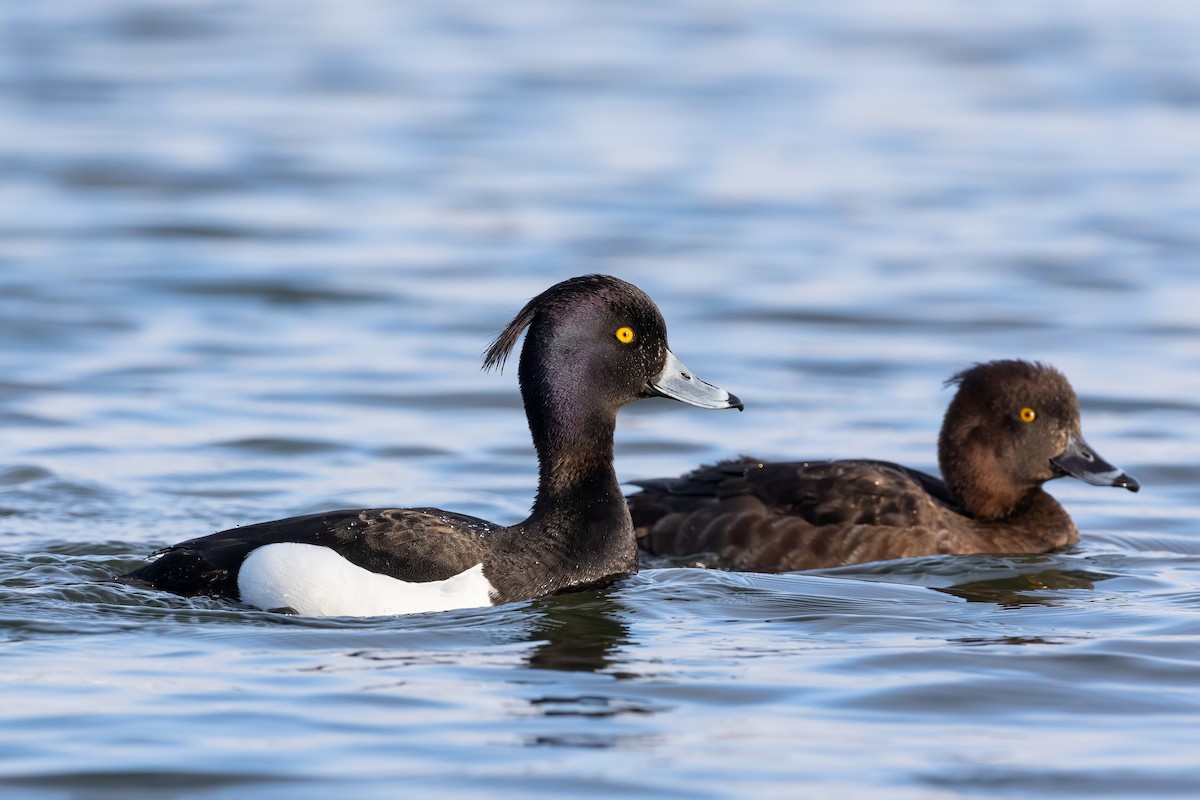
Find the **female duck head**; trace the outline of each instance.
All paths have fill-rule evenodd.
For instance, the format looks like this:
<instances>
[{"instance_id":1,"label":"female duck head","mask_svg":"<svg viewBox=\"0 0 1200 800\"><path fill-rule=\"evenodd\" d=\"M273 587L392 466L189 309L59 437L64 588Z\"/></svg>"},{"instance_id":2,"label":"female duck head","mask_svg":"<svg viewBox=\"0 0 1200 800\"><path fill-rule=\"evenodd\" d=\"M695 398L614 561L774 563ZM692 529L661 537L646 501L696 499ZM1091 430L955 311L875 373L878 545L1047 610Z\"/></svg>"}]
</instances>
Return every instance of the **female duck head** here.
<instances>
[{"instance_id":1,"label":"female duck head","mask_svg":"<svg viewBox=\"0 0 1200 800\"><path fill-rule=\"evenodd\" d=\"M535 408L560 419L590 417L614 418L618 407L643 397L664 396L705 408L743 408L738 398L695 377L668 349L665 320L652 300L637 287L608 275L587 275L560 282L529 301L486 351L483 368L502 367L524 329L529 329L520 357L519 374L523 399L533 424Z\"/></svg>"},{"instance_id":2,"label":"female duck head","mask_svg":"<svg viewBox=\"0 0 1200 800\"><path fill-rule=\"evenodd\" d=\"M958 389L947 410L939 440L939 461L945 480L971 513L988 519L1009 515L1028 493L1049 480L1066 475L1097 485L1118 486L1136 492L1140 484L1131 476L1107 462L1092 450L1082 438L1079 405L1074 391L1064 375L1051 366L1016 360L1003 360L977 364L952 377L946 385L958 384Z\"/></svg>"}]
</instances>

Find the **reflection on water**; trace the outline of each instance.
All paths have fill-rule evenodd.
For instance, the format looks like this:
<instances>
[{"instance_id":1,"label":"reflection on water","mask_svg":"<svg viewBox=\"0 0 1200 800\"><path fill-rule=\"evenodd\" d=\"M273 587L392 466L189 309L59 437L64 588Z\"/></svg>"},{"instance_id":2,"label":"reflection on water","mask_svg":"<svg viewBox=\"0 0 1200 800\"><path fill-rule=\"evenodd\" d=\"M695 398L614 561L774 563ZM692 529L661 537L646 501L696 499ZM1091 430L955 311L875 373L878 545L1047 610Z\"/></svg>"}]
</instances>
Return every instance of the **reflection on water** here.
<instances>
[{"instance_id":1,"label":"reflection on water","mask_svg":"<svg viewBox=\"0 0 1200 800\"><path fill-rule=\"evenodd\" d=\"M1194 796L1200 591L1200 366L1196 219L1200 219L1199 13L1183 0L1076 5L901 0L889 4L412 2L65 0L0 4L0 618L3 654L0 780L7 797L200 797L393 796L398 785L461 796L835 796L879 798ZM731 418L646 401L621 413L616 468L626 481L672 474L740 452L781 459L875 457L933 470L947 376L976 361L1019 356L1057 364L1079 390L1088 438L1146 482L1136 498L1058 480L1050 486L1084 532L1077 550L1033 558L924 558L792 575L744 575L662 561L609 589L509 606L400 619L310 620L109 584L157 546L231 526L336 507L431 504L510 523L526 515L537 474L513 373L481 374L480 352L523 302L558 279L595 270L635 281L660 302L680 358L747 399L748 412Z\"/></svg>"},{"instance_id":2,"label":"reflection on water","mask_svg":"<svg viewBox=\"0 0 1200 800\"><path fill-rule=\"evenodd\" d=\"M573 672L605 672L614 663L617 649L628 643L629 629L616 618L621 610L619 604L610 598L612 590L598 592L588 592L563 596L547 602L534 604L530 637L537 645L528 655L527 666L532 669L543 669ZM610 673L619 678L620 673Z\"/></svg>"},{"instance_id":3,"label":"reflection on water","mask_svg":"<svg viewBox=\"0 0 1200 800\"><path fill-rule=\"evenodd\" d=\"M1095 581L1115 577L1111 575L1103 575L1086 572L1065 572L1054 569L1031 574L1022 574L1008 578L966 582L939 590L969 601L994 603L1002 607L1018 607L1033 604L1054 605L1060 595L1055 591L1046 590L1092 589Z\"/></svg>"}]
</instances>

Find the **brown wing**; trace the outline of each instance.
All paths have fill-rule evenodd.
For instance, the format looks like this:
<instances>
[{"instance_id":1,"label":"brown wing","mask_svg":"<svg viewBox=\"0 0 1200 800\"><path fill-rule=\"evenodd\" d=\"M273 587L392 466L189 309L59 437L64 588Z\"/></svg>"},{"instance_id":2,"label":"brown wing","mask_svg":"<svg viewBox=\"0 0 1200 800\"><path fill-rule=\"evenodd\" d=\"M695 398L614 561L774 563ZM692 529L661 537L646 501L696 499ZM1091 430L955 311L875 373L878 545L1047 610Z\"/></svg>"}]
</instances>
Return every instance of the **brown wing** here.
<instances>
[{"instance_id":1,"label":"brown wing","mask_svg":"<svg viewBox=\"0 0 1200 800\"><path fill-rule=\"evenodd\" d=\"M641 546L650 553L677 555L712 552L732 568L762 571L805 569L950 551L943 532L946 513L954 515L951 494L937 478L887 462L871 461L841 461L766 463L745 458L699 469L680 479L645 483L643 491L628 498Z\"/></svg>"},{"instance_id":2,"label":"brown wing","mask_svg":"<svg viewBox=\"0 0 1200 800\"><path fill-rule=\"evenodd\" d=\"M745 488L767 507L781 514L798 517L814 525L867 525L902 528L940 522L945 508L954 502L948 490L938 478L888 462L864 460L748 464L744 469Z\"/></svg>"}]
</instances>

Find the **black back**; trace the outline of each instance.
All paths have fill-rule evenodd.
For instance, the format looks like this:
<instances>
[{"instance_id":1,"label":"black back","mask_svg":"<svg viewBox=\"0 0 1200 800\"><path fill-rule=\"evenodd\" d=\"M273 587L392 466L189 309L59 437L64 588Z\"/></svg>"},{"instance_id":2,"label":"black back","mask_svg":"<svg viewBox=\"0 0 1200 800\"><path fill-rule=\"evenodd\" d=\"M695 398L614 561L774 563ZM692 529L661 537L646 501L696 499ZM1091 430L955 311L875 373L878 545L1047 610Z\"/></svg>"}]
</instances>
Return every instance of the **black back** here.
<instances>
[{"instance_id":1,"label":"black back","mask_svg":"<svg viewBox=\"0 0 1200 800\"><path fill-rule=\"evenodd\" d=\"M408 581L444 580L482 561L486 553L484 535L500 527L484 520L434 509L370 509L330 511L239 527L169 546L153 554L159 558L121 578L129 582L139 582L187 596L200 595L238 599L237 572L247 555L256 548L272 543L295 542L330 547L359 567Z\"/></svg>"}]
</instances>

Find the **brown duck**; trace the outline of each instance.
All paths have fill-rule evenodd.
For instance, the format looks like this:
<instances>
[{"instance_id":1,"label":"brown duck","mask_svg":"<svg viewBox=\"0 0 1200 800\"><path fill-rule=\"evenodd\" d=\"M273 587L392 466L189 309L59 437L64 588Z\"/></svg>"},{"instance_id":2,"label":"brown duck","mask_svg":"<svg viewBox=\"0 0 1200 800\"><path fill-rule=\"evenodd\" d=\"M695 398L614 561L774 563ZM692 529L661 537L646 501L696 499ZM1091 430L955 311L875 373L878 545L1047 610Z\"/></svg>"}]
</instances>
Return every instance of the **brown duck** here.
<instances>
[{"instance_id":1,"label":"brown duck","mask_svg":"<svg viewBox=\"0 0 1200 800\"><path fill-rule=\"evenodd\" d=\"M1136 493L1140 483L1103 459L1082 438L1078 400L1065 376L1050 366L1017 360L1002 360L974 365L946 382L959 387L946 413L937 446L942 479L893 463L870 460L810 461L771 463L745 457L700 468L680 478L639 482L643 490L627 498L642 550L667 555L716 554L722 566L740 570L776 572L936 554L1043 553L1076 544L1080 534L1065 509L1043 489L1044 482L1068 475L1095 485L1120 486Z\"/></svg>"}]
</instances>

